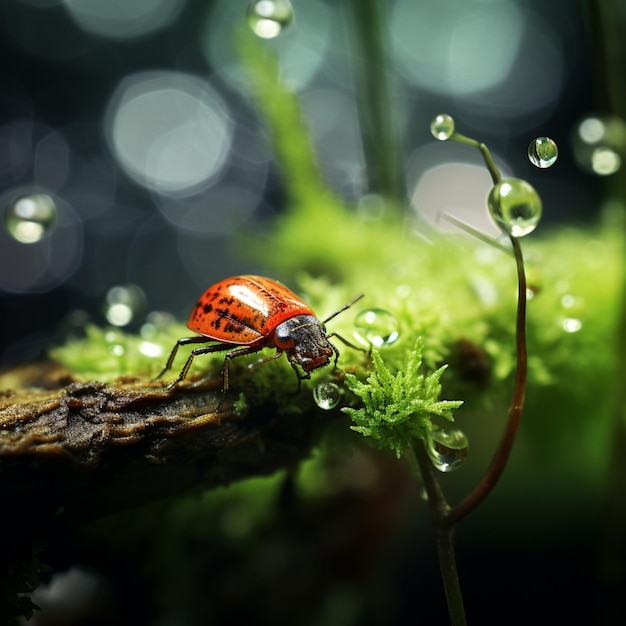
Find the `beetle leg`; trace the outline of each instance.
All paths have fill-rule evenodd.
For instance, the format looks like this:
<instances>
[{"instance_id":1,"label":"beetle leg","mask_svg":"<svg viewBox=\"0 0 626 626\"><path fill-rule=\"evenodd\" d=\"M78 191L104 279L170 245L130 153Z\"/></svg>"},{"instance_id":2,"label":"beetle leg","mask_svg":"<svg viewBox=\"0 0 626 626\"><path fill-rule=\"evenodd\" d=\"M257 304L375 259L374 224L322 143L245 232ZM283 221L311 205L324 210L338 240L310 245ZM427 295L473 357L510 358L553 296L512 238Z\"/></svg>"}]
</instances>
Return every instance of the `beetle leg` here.
<instances>
[{"instance_id":1,"label":"beetle leg","mask_svg":"<svg viewBox=\"0 0 626 626\"><path fill-rule=\"evenodd\" d=\"M207 338L202 336L196 336L192 337L183 338L179 339L174 346L170 354L167 362L165 366L161 372L155 377L155 381L161 378L171 367L174 361L176 355L180 346L189 344L194 343L207 343Z\"/></svg>"},{"instance_id":2,"label":"beetle leg","mask_svg":"<svg viewBox=\"0 0 626 626\"><path fill-rule=\"evenodd\" d=\"M283 350L277 349L276 352L269 356L258 359L255 363L250 364L248 367L251 368L255 367L260 364L274 360L280 358L283 353Z\"/></svg>"},{"instance_id":3,"label":"beetle leg","mask_svg":"<svg viewBox=\"0 0 626 626\"><path fill-rule=\"evenodd\" d=\"M226 353L224 357L224 361L221 373L223 380L223 386L222 390L224 394L229 388L229 363L231 359L237 357L255 353L263 349L263 346L243 346ZM278 357L273 355L265 359L260 359L258 363ZM277 356L281 356L279 352Z\"/></svg>"},{"instance_id":4,"label":"beetle leg","mask_svg":"<svg viewBox=\"0 0 626 626\"><path fill-rule=\"evenodd\" d=\"M169 390L176 386L180 382L185 379L195 357L199 355L223 351L227 349L229 346L222 343L218 343L193 349L179 374L177 378L166 387ZM196 343L196 341L188 341L184 343Z\"/></svg>"},{"instance_id":5,"label":"beetle leg","mask_svg":"<svg viewBox=\"0 0 626 626\"><path fill-rule=\"evenodd\" d=\"M290 358L288 354L288 359L290 364L296 375L297 379L297 386L296 393L300 392L301 386L301 381L306 380L311 378L311 373L307 371L302 370L298 366L297 360Z\"/></svg>"}]
</instances>

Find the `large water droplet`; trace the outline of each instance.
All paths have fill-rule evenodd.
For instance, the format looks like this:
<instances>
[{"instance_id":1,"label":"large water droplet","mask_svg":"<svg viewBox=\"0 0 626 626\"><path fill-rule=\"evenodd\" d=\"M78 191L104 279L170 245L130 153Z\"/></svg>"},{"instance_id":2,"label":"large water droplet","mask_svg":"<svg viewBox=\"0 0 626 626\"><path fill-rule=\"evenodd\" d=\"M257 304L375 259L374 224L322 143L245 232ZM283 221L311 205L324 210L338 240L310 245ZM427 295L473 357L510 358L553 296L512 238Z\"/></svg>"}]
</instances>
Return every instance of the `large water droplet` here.
<instances>
[{"instance_id":1,"label":"large water droplet","mask_svg":"<svg viewBox=\"0 0 626 626\"><path fill-rule=\"evenodd\" d=\"M339 403L341 396L341 391L338 385L329 381L325 381L317 384L313 391L313 396L317 406L325 410L330 410L336 407Z\"/></svg>"},{"instance_id":2,"label":"large water droplet","mask_svg":"<svg viewBox=\"0 0 626 626\"><path fill-rule=\"evenodd\" d=\"M455 124L454 120L450 115L444 114L438 114L432 121L430 125L430 129L433 136L440 141L445 141L451 138L455 130Z\"/></svg>"},{"instance_id":3,"label":"large water droplet","mask_svg":"<svg viewBox=\"0 0 626 626\"><path fill-rule=\"evenodd\" d=\"M50 232L56 220L57 209L54 201L48 194L37 194L23 195L14 200L7 209L5 217L5 224L8 232L14 239L22 243L29 244L38 242Z\"/></svg>"},{"instance_id":4,"label":"large water droplet","mask_svg":"<svg viewBox=\"0 0 626 626\"><path fill-rule=\"evenodd\" d=\"M557 161L558 155L558 146L553 140L548 137L537 137L528 145L528 157L531 163L535 166L542 169L549 168Z\"/></svg>"},{"instance_id":5,"label":"large water droplet","mask_svg":"<svg viewBox=\"0 0 626 626\"><path fill-rule=\"evenodd\" d=\"M626 154L626 123L620 118L616 116L588 116L580 121L575 128L572 135L572 144L574 157L581 167L594 174L602 176L610 175L618 171Z\"/></svg>"},{"instance_id":6,"label":"large water droplet","mask_svg":"<svg viewBox=\"0 0 626 626\"><path fill-rule=\"evenodd\" d=\"M522 237L532 232L536 227L541 217L542 211L542 204L539 195L533 187L525 180L516 178L505 178L492 187L487 200L490 213L495 222L506 232L515 237Z\"/></svg>"},{"instance_id":7,"label":"large water droplet","mask_svg":"<svg viewBox=\"0 0 626 626\"><path fill-rule=\"evenodd\" d=\"M145 309L146 300L144 292L136 285L113 286L107 293L104 313L107 320L110 324L120 327L126 326L135 321L144 313Z\"/></svg>"},{"instance_id":8,"label":"large water droplet","mask_svg":"<svg viewBox=\"0 0 626 626\"><path fill-rule=\"evenodd\" d=\"M292 5L288 0L254 0L249 6L247 15L248 23L255 34L260 37L266 39L271 39L276 37L282 33L293 21L294 14Z\"/></svg>"},{"instance_id":9,"label":"large water droplet","mask_svg":"<svg viewBox=\"0 0 626 626\"><path fill-rule=\"evenodd\" d=\"M355 329L353 333L356 339L366 346L372 346L378 348L389 346L396 342L399 336L399 323L397 319L393 314L386 310L381 308L371 308L363 311L358 314L355 320Z\"/></svg>"},{"instance_id":10,"label":"large water droplet","mask_svg":"<svg viewBox=\"0 0 626 626\"><path fill-rule=\"evenodd\" d=\"M427 452L434 466L439 470L443 472L450 472L459 468L463 463L467 457L469 446L469 442L467 436L461 430L456 428L445 429L441 428L433 431L428 434L426 444Z\"/></svg>"}]
</instances>

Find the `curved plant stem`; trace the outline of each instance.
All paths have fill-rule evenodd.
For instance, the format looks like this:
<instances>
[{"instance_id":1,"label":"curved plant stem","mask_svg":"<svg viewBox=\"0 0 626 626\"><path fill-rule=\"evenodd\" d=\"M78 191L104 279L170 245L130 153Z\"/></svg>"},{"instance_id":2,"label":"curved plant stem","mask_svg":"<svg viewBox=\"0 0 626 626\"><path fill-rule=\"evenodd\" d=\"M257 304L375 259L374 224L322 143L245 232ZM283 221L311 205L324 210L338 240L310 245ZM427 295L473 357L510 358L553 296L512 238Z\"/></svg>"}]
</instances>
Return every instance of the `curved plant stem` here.
<instances>
[{"instance_id":1,"label":"curved plant stem","mask_svg":"<svg viewBox=\"0 0 626 626\"><path fill-rule=\"evenodd\" d=\"M485 144L457 132L454 132L450 138L451 139L466 145L477 148L481 153L493 181L494 185L501 181L501 175L489 150Z\"/></svg>"},{"instance_id":2,"label":"curved plant stem","mask_svg":"<svg viewBox=\"0 0 626 626\"><path fill-rule=\"evenodd\" d=\"M456 523L477 507L493 489L503 472L511 452L520 421L524 402L527 378L527 353L525 324L526 316L526 281L523 257L519 242L516 237L511 237L516 262L518 278L518 303L516 325L517 364L512 401L504 434L490 466L478 485L457 505L449 512L450 523Z\"/></svg>"},{"instance_id":3,"label":"curved plant stem","mask_svg":"<svg viewBox=\"0 0 626 626\"><path fill-rule=\"evenodd\" d=\"M457 523L477 507L493 489L503 472L509 458L520 422L524 402L527 377L527 352L525 327L526 317L526 281L522 251L518 239L511 237L518 275L518 304L516 322L516 335L517 363L512 403L504 433L491 465L481 480L468 496L453 508L449 506L442 491L433 466L427 455L422 440L415 443L414 450L427 494L434 526L439 563L450 618L452 626L463 626L467 623L458 575L454 547L454 532Z\"/></svg>"}]
</instances>

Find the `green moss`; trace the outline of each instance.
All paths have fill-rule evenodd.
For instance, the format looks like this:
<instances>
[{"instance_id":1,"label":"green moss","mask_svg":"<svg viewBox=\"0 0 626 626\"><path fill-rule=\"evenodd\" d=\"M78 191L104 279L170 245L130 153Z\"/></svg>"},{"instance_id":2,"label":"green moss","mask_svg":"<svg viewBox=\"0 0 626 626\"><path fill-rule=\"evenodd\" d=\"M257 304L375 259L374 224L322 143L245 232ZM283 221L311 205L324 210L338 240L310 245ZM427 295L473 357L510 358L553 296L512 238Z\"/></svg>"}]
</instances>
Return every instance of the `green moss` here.
<instances>
[{"instance_id":1,"label":"green moss","mask_svg":"<svg viewBox=\"0 0 626 626\"><path fill-rule=\"evenodd\" d=\"M425 441L429 432L438 427L431 422L434 415L453 421L452 411L461 405L463 401L447 401L439 399L442 390L440 379L447 366L443 366L428 375L421 374L423 340L419 339L406 364L394 374L384 364L378 351L372 351L373 370L365 382L359 381L355 375L346 374L346 385L363 403L363 407L356 409L349 407L343 409L351 418L355 424L350 428L366 437L371 437L376 447L393 450L398 458L405 452L412 449L416 438Z\"/></svg>"}]
</instances>

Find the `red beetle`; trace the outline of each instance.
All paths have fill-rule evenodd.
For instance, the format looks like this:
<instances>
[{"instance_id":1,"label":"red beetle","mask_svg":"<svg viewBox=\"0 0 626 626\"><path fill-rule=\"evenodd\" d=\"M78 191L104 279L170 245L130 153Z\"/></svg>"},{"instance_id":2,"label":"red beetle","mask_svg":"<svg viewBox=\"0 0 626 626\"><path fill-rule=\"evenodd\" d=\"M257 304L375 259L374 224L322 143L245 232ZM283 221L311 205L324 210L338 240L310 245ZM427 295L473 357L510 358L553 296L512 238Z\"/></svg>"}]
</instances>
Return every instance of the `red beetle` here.
<instances>
[{"instance_id":1,"label":"red beetle","mask_svg":"<svg viewBox=\"0 0 626 626\"><path fill-rule=\"evenodd\" d=\"M360 294L321 323L309 306L283 285L269 278L251 275L244 275L225 279L211 286L198 300L187 323L188 328L200 335L178 339L159 378L171 367L179 347L188 344L215 342L192 350L177 379L167 386L171 388L186 377L194 359L197 355L230 350L225 354L222 372L224 393L229 389L229 363L232 358L256 353L267 347L275 347L276 353L258 362L263 362L279 358L284 352L299 379L310 379L310 372L329 363L333 355L336 365L339 355L337 348L329 341L329 337L336 336L349 346L350 344L334 333L327 335L324 324L359 300L364 294ZM303 369L303 375L298 372L298 365Z\"/></svg>"}]
</instances>

